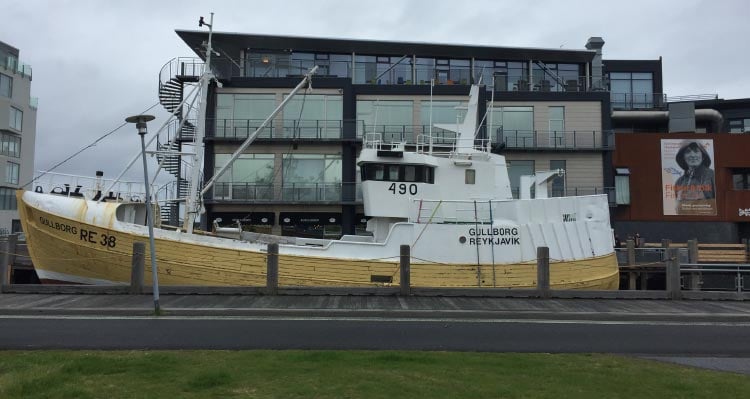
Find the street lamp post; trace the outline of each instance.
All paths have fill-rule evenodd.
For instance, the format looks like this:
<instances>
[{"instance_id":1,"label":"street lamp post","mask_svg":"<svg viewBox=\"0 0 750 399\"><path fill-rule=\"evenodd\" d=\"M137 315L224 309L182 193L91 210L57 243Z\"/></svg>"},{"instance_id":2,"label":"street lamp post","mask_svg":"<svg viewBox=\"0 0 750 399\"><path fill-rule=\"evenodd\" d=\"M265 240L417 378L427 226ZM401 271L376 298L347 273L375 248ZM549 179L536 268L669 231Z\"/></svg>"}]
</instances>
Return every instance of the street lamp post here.
<instances>
[{"instance_id":1,"label":"street lamp post","mask_svg":"<svg viewBox=\"0 0 750 399\"><path fill-rule=\"evenodd\" d=\"M145 191L145 201L147 212L147 222L149 234L150 252L152 273L154 309L156 314L160 313L159 295L158 273L155 252L155 248L153 226L153 214L151 204L150 190L145 147L145 141L144 137L147 133L147 122L156 118L151 115L137 115L126 118L126 122L131 123L135 123L139 135L141 139L142 154L144 175Z\"/></svg>"}]
</instances>

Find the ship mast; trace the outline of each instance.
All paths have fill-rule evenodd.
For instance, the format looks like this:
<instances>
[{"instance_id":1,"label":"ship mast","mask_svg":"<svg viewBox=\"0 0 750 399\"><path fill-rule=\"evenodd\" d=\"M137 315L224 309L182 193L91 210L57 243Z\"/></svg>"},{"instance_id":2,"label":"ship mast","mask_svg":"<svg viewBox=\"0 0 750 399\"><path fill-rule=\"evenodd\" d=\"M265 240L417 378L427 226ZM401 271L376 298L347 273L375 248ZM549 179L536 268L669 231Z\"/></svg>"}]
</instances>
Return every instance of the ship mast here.
<instances>
[{"instance_id":1,"label":"ship mast","mask_svg":"<svg viewBox=\"0 0 750 399\"><path fill-rule=\"evenodd\" d=\"M183 227L187 233L192 233L195 219L200 213L200 195L198 189L200 183L204 152L204 143L206 119L205 121L207 106L207 98L210 82L215 78L211 69L211 58L213 53L212 42L212 33L213 17L214 13L212 11L209 23L204 22L203 17L200 17L199 26L207 25L209 29L208 40L206 46L206 60L203 75L200 82L200 96L201 96L194 143L194 153L189 186L190 190L186 200L185 206L184 223Z\"/></svg>"}]
</instances>

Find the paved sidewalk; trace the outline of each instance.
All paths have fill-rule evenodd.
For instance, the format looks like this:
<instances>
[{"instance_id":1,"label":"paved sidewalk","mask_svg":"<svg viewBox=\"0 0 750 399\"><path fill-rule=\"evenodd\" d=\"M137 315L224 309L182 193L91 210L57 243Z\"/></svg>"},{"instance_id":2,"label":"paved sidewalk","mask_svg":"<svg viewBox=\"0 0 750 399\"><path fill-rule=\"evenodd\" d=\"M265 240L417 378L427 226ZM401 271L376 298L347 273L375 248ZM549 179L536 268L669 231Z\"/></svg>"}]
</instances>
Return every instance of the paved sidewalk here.
<instances>
[{"instance_id":1,"label":"paved sidewalk","mask_svg":"<svg viewBox=\"0 0 750 399\"><path fill-rule=\"evenodd\" d=\"M464 297L337 296L169 295L160 297L160 306L166 315L195 316L255 316L259 315L369 317L444 317L529 319L548 318L576 320L615 320L750 322L750 302L722 301L615 300L611 299L535 299ZM140 316L153 314L153 298L149 295L120 295L0 294L0 315L127 315Z\"/></svg>"}]
</instances>

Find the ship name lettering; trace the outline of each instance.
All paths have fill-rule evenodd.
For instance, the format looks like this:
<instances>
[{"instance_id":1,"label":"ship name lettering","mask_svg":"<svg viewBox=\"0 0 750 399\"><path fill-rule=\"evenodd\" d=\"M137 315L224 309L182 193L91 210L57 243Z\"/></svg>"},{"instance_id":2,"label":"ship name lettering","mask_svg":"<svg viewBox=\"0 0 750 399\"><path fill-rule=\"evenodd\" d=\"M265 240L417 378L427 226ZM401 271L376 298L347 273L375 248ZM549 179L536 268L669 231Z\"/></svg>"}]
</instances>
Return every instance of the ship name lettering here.
<instances>
[{"instance_id":1,"label":"ship name lettering","mask_svg":"<svg viewBox=\"0 0 750 399\"><path fill-rule=\"evenodd\" d=\"M520 237L504 237L506 238L498 237L494 238L486 237L478 237L476 238L469 238L469 244L478 246L483 245L520 245Z\"/></svg>"},{"instance_id":2,"label":"ship name lettering","mask_svg":"<svg viewBox=\"0 0 750 399\"><path fill-rule=\"evenodd\" d=\"M469 228L469 235L478 237L483 236L507 236L509 235L514 236L518 236L518 228L514 227L502 228L492 227L494 228Z\"/></svg>"},{"instance_id":3,"label":"ship name lettering","mask_svg":"<svg viewBox=\"0 0 750 399\"><path fill-rule=\"evenodd\" d=\"M65 223L53 222L48 219L44 217L40 217L40 223L51 228L62 232L71 234L75 235L79 233L77 227L66 224Z\"/></svg>"}]
</instances>

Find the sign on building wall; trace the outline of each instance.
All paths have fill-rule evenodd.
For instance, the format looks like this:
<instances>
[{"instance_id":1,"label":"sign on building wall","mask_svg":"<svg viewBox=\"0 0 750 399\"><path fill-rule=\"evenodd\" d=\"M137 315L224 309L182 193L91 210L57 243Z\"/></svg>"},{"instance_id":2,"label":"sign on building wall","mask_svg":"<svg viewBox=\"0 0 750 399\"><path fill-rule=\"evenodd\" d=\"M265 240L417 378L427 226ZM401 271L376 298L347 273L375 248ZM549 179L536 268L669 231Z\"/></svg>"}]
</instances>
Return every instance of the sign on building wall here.
<instances>
[{"instance_id":1,"label":"sign on building wall","mask_svg":"<svg viewBox=\"0 0 750 399\"><path fill-rule=\"evenodd\" d=\"M713 169L714 159L714 147L712 139L695 140L673 139L661 139L661 155L663 202L663 215L717 215L715 174Z\"/></svg>"}]
</instances>

